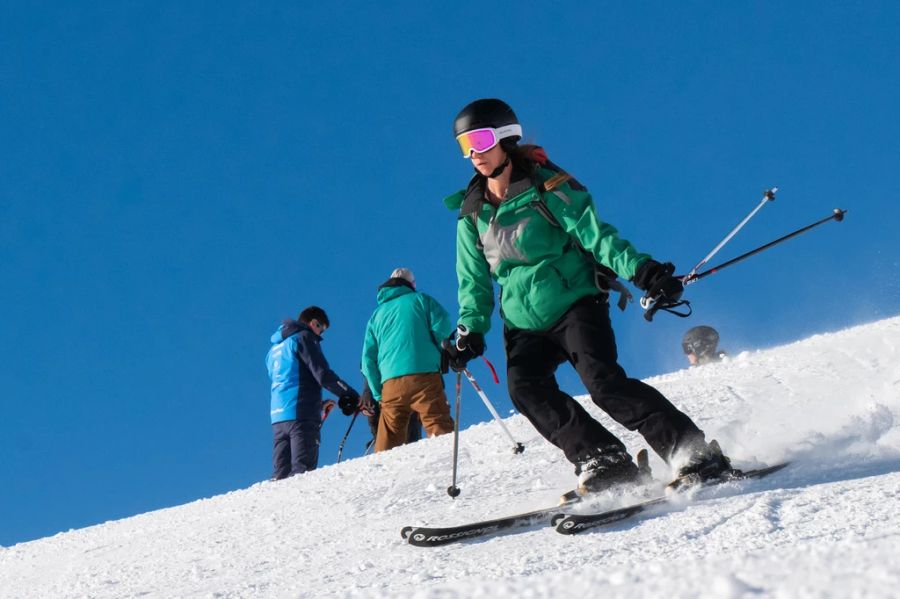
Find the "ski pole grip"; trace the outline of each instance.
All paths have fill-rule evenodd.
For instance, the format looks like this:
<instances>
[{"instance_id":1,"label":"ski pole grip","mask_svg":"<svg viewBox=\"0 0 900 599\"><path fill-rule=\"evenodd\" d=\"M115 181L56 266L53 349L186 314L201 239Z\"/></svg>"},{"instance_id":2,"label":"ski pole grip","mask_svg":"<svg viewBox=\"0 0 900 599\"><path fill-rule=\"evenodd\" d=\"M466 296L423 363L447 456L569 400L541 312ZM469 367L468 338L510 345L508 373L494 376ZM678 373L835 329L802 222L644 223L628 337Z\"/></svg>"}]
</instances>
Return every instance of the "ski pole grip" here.
<instances>
[{"instance_id":1,"label":"ski pole grip","mask_svg":"<svg viewBox=\"0 0 900 599\"><path fill-rule=\"evenodd\" d=\"M641 298L640 303L641 307L645 309L644 316L645 320L651 323L655 314L659 308L659 301L645 296Z\"/></svg>"},{"instance_id":2,"label":"ski pole grip","mask_svg":"<svg viewBox=\"0 0 900 599\"><path fill-rule=\"evenodd\" d=\"M457 329L456 349L459 351L463 351L464 347L460 344L464 342L464 338L469 334L469 330L466 326L462 324L458 324Z\"/></svg>"}]
</instances>

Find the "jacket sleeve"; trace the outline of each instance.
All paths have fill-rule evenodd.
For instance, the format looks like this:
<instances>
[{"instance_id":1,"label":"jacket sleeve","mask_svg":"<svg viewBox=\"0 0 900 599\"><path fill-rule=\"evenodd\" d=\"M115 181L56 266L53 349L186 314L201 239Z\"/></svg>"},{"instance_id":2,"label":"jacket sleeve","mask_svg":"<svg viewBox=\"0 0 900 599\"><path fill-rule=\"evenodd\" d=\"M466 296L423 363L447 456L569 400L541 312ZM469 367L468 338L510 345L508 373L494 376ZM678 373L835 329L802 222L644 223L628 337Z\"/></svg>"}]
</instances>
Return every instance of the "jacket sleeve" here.
<instances>
[{"instance_id":1,"label":"jacket sleeve","mask_svg":"<svg viewBox=\"0 0 900 599\"><path fill-rule=\"evenodd\" d=\"M647 254L638 252L630 242L620 237L616 228L598 218L591 195L586 191L572 190L567 184L556 190L544 193L545 203L567 233L576 239L579 244L593 255L598 262L610 268L620 276L629 280L633 278L638 267L651 257Z\"/></svg>"},{"instance_id":2,"label":"jacket sleeve","mask_svg":"<svg viewBox=\"0 0 900 599\"><path fill-rule=\"evenodd\" d=\"M378 345L373 326L374 317L369 322L366 329L362 354L361 365L362 372L367 382L373 397L377 401L381 401L382 380L380 369L378 365Z\"/></svg>"},{"instance_id":3,"label":"jacket sleeve","mask_svg":"<svg viewBox=\"0 0 900 599\"><path fill-rule=\"evenodd\" d=\"M428 318L431 334L438 345L438 349L441 349L440 345L443 340L448 338L454 330L454 326L446 309L434 298L426 295L426 307L428 311Z\"/></svg>"},{"instance_id":4,"label":"jacket sleeve","mask_svg":"<svg viewBox=\"0 0 900 599\"><path fill-rule=\"evenodd\" d=\"M318 340L309 333L300 333L299 338L300 351L298 353L320 386L339 397L349 392L358 396L357 392L332 371L320 347Z\"/></svg>"},{"instance_id":5,"label":"jacket sleeve","mask_svg":"<svg viewBox=\"0 0 900 599\"><path fill-rule=\"evenodd\" d=\"M460 309L459 323L464 325L471 331L484 334L490 329L490 318L494 307L493 284L489 266L479 246L479 239L476 227L470 218L463 217L458 220L457 229L457 251L456 268L459 286L458 293L458 301Z\"/></svg>"}]
</instances>

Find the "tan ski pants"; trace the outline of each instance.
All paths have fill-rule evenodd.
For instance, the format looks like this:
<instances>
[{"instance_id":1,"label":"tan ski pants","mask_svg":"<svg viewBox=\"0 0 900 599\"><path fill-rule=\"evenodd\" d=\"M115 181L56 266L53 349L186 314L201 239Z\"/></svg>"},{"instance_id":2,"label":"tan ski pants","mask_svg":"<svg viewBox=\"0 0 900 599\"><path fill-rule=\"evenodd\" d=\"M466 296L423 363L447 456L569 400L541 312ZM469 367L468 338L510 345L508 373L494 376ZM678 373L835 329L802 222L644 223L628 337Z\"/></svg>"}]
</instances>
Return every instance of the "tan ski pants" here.
<instances>
[{"instance_id":1,"label":"tan ski pants","mask_svg":"<svg viewBox=\"0 0 900 599\"><path fill-rule=\"evenodd\" d=\"M375 452L385 451L406 443L409 418L412 412L417 412L429 438L453 431L453 424L440 373L419 373L393 378L383 382L381 404L381 413L375 445Z\"/></svg>"}]
</instances>

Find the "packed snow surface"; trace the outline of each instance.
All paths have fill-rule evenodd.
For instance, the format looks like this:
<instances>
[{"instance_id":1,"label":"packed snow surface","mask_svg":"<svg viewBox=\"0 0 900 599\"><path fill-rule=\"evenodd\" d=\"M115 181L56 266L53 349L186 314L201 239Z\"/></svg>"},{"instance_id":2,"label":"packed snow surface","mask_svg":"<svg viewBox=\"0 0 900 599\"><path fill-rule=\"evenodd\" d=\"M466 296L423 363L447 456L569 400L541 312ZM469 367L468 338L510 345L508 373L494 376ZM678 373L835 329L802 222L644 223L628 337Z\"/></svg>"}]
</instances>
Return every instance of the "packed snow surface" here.
<instances>
[{"instance_id":1,"label":"packed snow surface","mask_svg":"<svg viewBox=\"0 0 900 599\"><path fill-rule=\"evenodd\" d=\"M524 454L514 455L496 422L483 423L462 432L459 471L460 496L454 500L445 492L451 478L452 434L347 462L280 482L263 482L241 491L0 549L0 597L297 597L346 596L532 597L555 596L634 597L898 597L900 584L900 316L768 350L742 353L719 364L684 370L649 380L721 444L739 468L792 460L792 466L766 479L708 489L630 521L567 538L544 525L507 534L432 549L409 547L399 534L404 525L452 525L551 505L574 481L571 466L518 415L505 420L512 435L527 446ZM580 400L636 452L643 440L610 421L584 397ZM626 498L610 495L597 498L595 509L620 505ZM655 455L651 461L657 479L667 479L668 468ZM479 402L469 388L463 402Z\"/></svg>"}]
</instances>

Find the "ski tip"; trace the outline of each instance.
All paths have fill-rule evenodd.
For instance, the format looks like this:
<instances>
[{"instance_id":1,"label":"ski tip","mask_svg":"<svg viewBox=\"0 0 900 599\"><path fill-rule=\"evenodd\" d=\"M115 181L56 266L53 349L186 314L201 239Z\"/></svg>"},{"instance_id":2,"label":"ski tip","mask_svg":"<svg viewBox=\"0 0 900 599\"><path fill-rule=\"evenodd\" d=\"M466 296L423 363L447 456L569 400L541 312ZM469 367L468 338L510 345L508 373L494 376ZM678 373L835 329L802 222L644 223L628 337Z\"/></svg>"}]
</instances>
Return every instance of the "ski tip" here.
<instances>
[{"instance_id":1,"label":"ski tip","mask_svg":"<svg viewBox=\"0 0 900 599\"><path fill-rule=\"evenodd\" d=\"M556 532L567 535L573 534L578 531L576 519L569 517L564 517L554 522Z\"/></svg>"},{"instance_id":2,"label":"ski tip","mask_svg":"<svg viewBox=\"0 0 900 599\"><path fill-rule=\"evenodd\" d=\"M406 526L401 529L401 537L404 539L408 539L411 533L415 528L416 527L410 526Z\"/></svg>"},{"instance_id":3,"label":"ski tip","mask_svg":"<svg viewBox=\"0 0 900 599\"><path fill-rule=\"evenodd\" d=\"M777 472L787 467L791 462L787 461L756 469L748 470L733 469L727 476L703 480L697 474L691 474L681 478L677 478L667 484L665 489L667 494L679 494L692 489L707 486L731 483L735 483L747 480L761 478Z\"/></svg>"}]
</instances>

